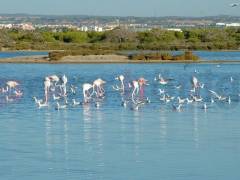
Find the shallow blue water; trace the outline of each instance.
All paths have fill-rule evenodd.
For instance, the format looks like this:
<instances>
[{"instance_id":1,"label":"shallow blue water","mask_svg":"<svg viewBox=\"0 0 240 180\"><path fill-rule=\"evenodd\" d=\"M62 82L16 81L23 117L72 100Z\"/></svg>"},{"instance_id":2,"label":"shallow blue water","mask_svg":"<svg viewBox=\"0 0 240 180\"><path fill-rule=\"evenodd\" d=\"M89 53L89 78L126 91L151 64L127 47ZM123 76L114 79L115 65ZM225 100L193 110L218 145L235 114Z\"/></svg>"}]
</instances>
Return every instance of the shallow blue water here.
<instances>
[{"instance_id":1,"label":"shallow blue water","mask_svg":"<svg viewBox=\"0 0 240 180\"><path fill-rule=\"evenodd\" d=\"M220 52L210 51L194 51L194 55L195 54L200 57L204 60L239 60L240 62L240 52L238 51L229 51L225 52L219 51Z\"/></svg>"},{"instance_id":2,"label":"shallow blue water","mask_svg":"<svg viewBox=\"0 0 240 180\"><path fill-rule=\"evenodd\" d=\"M0 58L10 58L22 56L27 56L42 55L48 55L48 52L43 52L39 51L33 52L35 51L14 51L12 52L0 52Z\"/></svg>"},{"instance_id":3,"label":"shallow blue water","mask_svg":"<svg viewBox=\"0 0 240 180\"><path fill-rule=\"evenodd\" d=\"M240 51L193 51L193 55L194 54L201 58L199 59L206 60L220 60L224 61L229 60L240 61ZM174 55L181 54L184 52L180 51L170 51L169 53L173 54ZM138 53L139 51L124 51L123 54L125 54ZM142 52L148 53L151 52L159 52L157 51L140 51Z\"/></svg>"},{"instance_id":4,"label":"shallow blue water","mask_svg":"<svg viewBox=\"0 0 240 180\"><path fill-rule=\"evenodd\" d=\"M127 179L136 179L197 180L210 179L214 180L239 179L240 175L239 169L240 163L240 123L239 118L240 112L239 96L240 65L224 64L220 66L203 64L195 65L174 64L134 65L121 64L109 65L32 65L0 64L0 87L4 86L5 81L13 79L19 81L24 94L22 98L6 103L4 97L0 95L0 179L50 180L55 179L87 179L91 180L100 179L114 179L118 180ZM82 99L81 86L83 82L90 82L99 77L107 81L106 87L106 97L98 110L92 105L88 106L70 107L65 110L55 111L53 102L49 108L38 109L32 100L32 96L43 97L43 77L52 74L61 75L65 73L69 79L69 83L79 87L75 98L78 100ZM152 79L159 73L174 80L165 88L170 94L183 97L187 96L187 91L191 88L190 79L196 69L198 72L197 77L207 88L232 97L232 104L220 103L209 104L209 108L206 112L201 108L201 104L184 105L182 112L175 112L170 105L160 102L157 88L163 88ZM150 86L145 87L145 94L151 99L151 103L144 106L137 111L133 111L128 108L121 107L121 96L110 87L117 83L113 78L120 74L124 74L127 80L132 80L143 76L149 80ZM210 93L202 89L201 94L207 102ZM183 86L181 90L177 90L173 87L179 83ZM231 75L234 80L233 84L228 81Z\"/></svg>"}]
</instances>

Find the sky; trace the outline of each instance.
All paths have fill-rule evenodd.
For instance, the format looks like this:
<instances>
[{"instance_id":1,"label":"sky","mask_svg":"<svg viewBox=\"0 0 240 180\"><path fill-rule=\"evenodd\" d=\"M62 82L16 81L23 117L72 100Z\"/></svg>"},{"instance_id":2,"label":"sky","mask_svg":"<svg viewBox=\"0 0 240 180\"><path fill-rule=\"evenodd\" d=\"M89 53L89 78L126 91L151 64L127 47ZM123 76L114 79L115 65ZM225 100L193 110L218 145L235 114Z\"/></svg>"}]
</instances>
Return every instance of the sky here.
<instances>
[{"instance_id":1,"label":"sky","mask_svg":"<svg viewBox=\"0 0 240 180\"><path fill-rule=\"evenodd\" d=\"M240 0L0 0L0 14L6 13L11 14L19 13L53 15L89 15L112 16L132 16L149 17L158 16L156 17L165 16L202 16L225 15L233 15L240 16L240 6L233 8L230 7L229 4L234 3L240 3Z\"/></svg>"}]
</instances>

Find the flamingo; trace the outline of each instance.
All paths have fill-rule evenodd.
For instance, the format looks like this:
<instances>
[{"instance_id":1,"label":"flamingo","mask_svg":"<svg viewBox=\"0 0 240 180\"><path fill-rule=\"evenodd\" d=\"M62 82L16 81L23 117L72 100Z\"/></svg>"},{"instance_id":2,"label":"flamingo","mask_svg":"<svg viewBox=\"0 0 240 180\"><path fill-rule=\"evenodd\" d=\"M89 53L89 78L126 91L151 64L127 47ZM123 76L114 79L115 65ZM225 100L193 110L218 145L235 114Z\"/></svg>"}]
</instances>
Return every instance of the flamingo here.
<instances>
[{"instance_id":1,"label":"flamingo","mask_svg":"<svg viewBox=\"0 0 240 180\"><path fill-rule=\"evenodd\" d=\"M105 92L103 88L103 85L107 82L104 81L100 78L96 79L93 83L93 89L96 93L98 98L99 97L102 97L103 96Z\"/></svg>"},{"instance_id":2,"label":"flamingo","mask_svg":"<svg viewBox=\"0 0 240 180\"><path fill-rule=\"evenodd\" d=\"M55 86L56 86L60 79L59 78L57 75L52 75L47 77L49 78L52 83L53 81Z\"/></svg>"},{"instance_id":3,"label":"flamingo","mask_svg":"<svg viewBox=\"0 0 240 180\"><path fill-rule=\"evenodd\" d=\"M94 92L94 89L93 92L91 95L89 91L92 87L93 89L93 85L88 83L84 83L82 86L83 92L84 102L87 103L89 99L90 99Z\"/></svg>"},{"instance_id":4,"label":"flamingo","mask_svg":"<svg viewBox=\"0 0 240 180\"><path fill-rule=\"evenodd\" d=\"M7 81L6 83L7 87L7 91L9 89L10 92L11 90L11 89L16 87L16 86L20 85L18 82L14 81Z\"/></svg>"},{"instance_id":5,"label":"flamingo","mask_svg":"<svg viewBox=\"0 0 240 180\"><path fill-rule=\"evenodd\" d=\"M51 82L49 78L47 76L44 81L44 89L45 99L45 103L49 102L48 101L48 95L51 84Z\"/></svg>"},{"instance_id":6,"label":"flamingo","mask_svg":"<svg viewBox=\"0 0 240 180\"><path fill-rule=\"evenodd\" d=\"M61 87L61 91L63 92L63 96L66 96L67 92L66 87L66 83L67 85L68 80L65 74L61 77L62 84Z\"/></svg>"},{"instance_id":7,"label":"flamingo","mask_svg":"<svg viewBox=\"0 0 240 180\"><path fill-rule=\"evenodd\" d=\"M124 82L125 77L123 75L120 75L114 79L120 81L121 84L120 89L117 85L115 88L113 85L113 89L117 90L121 90L123 93L125 89Z\"/></svg>"},{"instance_id":8,"label":"flamingo","mask_svg":"<svg viewBox=\"0 0 240 180\"><path fill-rule=\"evenodd\" d=\"M139 87L140 89L138 81L134 81L136 80L132 81L133 88L132 95L132 99L134 103L134 96L136 96L139 92Z\"/></svg>"},{"instance_id":9,"label":"flamingo","mask_svg":"<svg viewBox=\"0 0 240 180\"><path fill-rule=\"evenodd\" d=\"M145 97L144 96L144 85L150 85L148 84L147 84L147 80L142 77L138 79L138 81L140 93L141 98Z\"/></svg>"},{"instance_id":10,"label":"flamingo","mask_svg":"<svg viewBox=\"0 0 240 180\"><path fill-rule=\"evenodd\" d=\"M193 89L197 89L199 87L199 83L198 79L194 76L193 75L191 82L193 86Z\"/></svg>"}]
</instances>

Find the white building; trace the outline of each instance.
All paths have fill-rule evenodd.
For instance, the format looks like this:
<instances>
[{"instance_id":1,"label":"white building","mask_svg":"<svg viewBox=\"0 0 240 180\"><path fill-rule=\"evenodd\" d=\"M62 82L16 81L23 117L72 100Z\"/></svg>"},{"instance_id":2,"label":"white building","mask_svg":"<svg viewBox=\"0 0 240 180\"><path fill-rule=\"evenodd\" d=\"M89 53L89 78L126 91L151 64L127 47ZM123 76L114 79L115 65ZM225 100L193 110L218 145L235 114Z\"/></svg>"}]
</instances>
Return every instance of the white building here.
<instances>
[{"instance_id":1,"label":"white building","mask_svg":"<svg viewBox=\"0 0 240 180\"><path fill-rule=\"evenodd\" d=\"M14 26L12 24L0 24L0 29L10 29Z\"/></svg>"},{"instance_id":2,"label":"white building","mask_svg":"<svg viewBox=\"0 0 240 180\"><path fill-rule=\"evenodd\" d=\"M181 32L183 32L182 29L176 28L169 28L166 30L170 31Z\"/></svg>"},{"instance_id":3,"label":"white building","mask_svg":"<svg viewBox=\"0 0 240 180\"><path fill-rule=\"evenodd\" d=\"M81 31L87 32L88 31L88 27L86 26L81 26L80 28L80 32Z\"/></svg>"},{"instance_id":4,"label":"white building","mask_svg":"<svg viewBox=\"0 0 240 180\"><path fill-rule=\"evenodd\" d=\"M216 23L216 26L226 26L226 23L223 23L219 22L221 23Z\"/></svg>"},{"instance_id":5,"label":"white building","mask_svg":"<svg viewBox=\"0 0 240 180\"><path fill-rule=\"evenodd\" d=\"M240 23L229 23L231 24L226 24L226 27L240 27Z\"/></svg>"}]
</instances>

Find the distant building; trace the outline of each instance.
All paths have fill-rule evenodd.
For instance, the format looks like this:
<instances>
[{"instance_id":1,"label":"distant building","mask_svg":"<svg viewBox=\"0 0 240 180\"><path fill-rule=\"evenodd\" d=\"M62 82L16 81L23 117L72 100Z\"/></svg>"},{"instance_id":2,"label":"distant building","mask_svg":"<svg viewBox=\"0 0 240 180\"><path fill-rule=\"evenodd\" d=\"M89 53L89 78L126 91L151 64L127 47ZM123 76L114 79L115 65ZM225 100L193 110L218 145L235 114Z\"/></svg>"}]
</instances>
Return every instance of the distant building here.
<instances>
[{"instance_id":1,"label":"distant building","mask_svg":"<svg viewBox=\"0 0 240 180\"><path fill-rule=\"evenodd\" d=\"M103 30L103 28L98 26L95 26L94 31L98 32L102 32Z\"/></svg>"},{"instance_id":2,"label":"distant building","mask_svg":"<svg viewBox=\"0 0 240 180\"><path fill-rule=\"evenodd\" d=\"M13 28L13 25L11 24L0 24L0 29L9 29Z\"/></svg>"},{"instance_id":3,"label":"distant building","mask_svg":"<svg viewBox=\"0 0 240 180\"><path fill-rule=\"evenodd\" d=\"M86 26L81 26L80 29L80 31L87 32L88 31L88 27Z\"/></svg>"},{"instance_id":4,"label":"distant building","mask_svg":"<svg viewBox=\"0 0 240 180\"><path fill-rule=\"evenodd\" d=\"M35 30L34 26L30 24L19 24L15 26L18 28L24 30Z\"/></svg>"},{"instance_id":5,"label":"distant building","mask_svg":"<svg viewBox=\"0 0 240 180\"><path fill-rule=\"evenodd\" d=\"M240 23L229 23L231 24L226 24L226 27L240 27Z\"/></svg>"},{"instance_id":6,"label":"distant building","mask_svg":"<svg viewBox=\"0 0 240 180\"><path fill-rule=\"evenodd\" d=\"M169 28L166 30L170 31L181 32L183 32L182 29L176 28Z\"/></svg>"},{"instance_id":7,"label":"distant building","mask_svg":"<svg viewBox=\"0 0 240 180\"><path fill-rule=\"evenodd\" d=\"M216 23L216 26L226 26L226 23Z\"/></svg>"}]
</instances>

